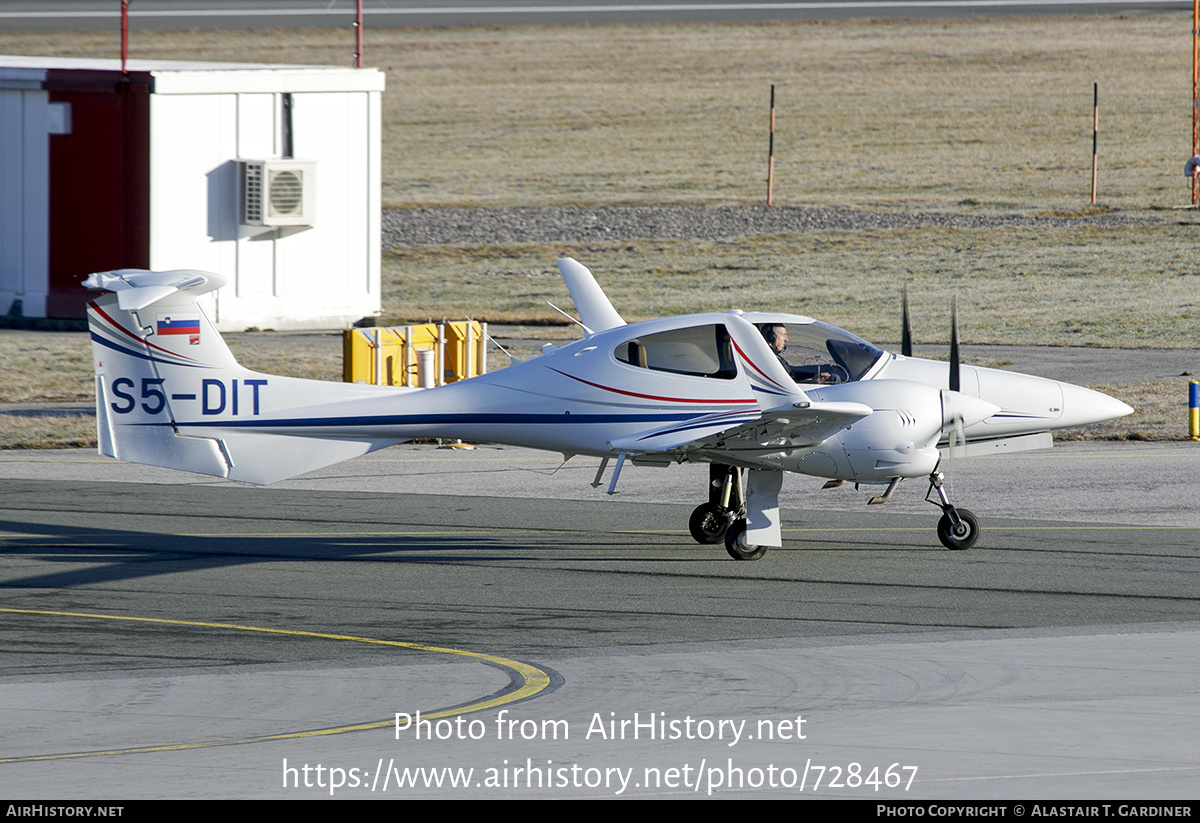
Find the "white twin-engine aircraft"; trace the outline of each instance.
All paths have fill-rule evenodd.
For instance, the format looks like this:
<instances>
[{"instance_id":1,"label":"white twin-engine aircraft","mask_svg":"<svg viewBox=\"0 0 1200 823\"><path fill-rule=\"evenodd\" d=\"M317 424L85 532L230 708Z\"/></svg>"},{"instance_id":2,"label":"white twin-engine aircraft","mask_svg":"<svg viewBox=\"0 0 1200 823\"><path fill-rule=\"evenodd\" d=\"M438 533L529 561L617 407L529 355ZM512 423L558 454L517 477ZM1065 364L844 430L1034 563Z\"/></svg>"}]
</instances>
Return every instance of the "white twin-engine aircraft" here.
<instances>
[{"instance_id":1,"label":"white twin-engine aircraft","mask_svg":"<svg viewBox=\"0 0 1200 823\"><path fill-rule=\"evenodd\" d=\"M413 438L459 438L604 458L593 484L598 487L609 458L617 458L608 492L614 492L623 463L661 466L688 461L710 463L709 498L691 516L690 532L701 543L721 542L734 559L755 560L781 541L778 496L785 471L841 482L887 485L871 502L886 502L901 478L928 478L927 499L942 509L937 536L948 549L968 549L979 537L977 518L947 500L939 465L943 452L978 454L1050 447L1052 429L1095 423L1128 414L1133 409L1109 396L1070 384L1010 372L967 366L945 364L888 353L845 331L798 315L734 310L625 324L586 267L566 257L557 262L579 314L584 338L498 371L432 389L382 387L314 381L255 373L239 365L195 299L226 284L221 275L189 270L159 272L128 269L91 275L84 285L109 292L88 305L95 364L99 452L110 457L259 484L274 482Z\"/></svg>"}]
</instances>

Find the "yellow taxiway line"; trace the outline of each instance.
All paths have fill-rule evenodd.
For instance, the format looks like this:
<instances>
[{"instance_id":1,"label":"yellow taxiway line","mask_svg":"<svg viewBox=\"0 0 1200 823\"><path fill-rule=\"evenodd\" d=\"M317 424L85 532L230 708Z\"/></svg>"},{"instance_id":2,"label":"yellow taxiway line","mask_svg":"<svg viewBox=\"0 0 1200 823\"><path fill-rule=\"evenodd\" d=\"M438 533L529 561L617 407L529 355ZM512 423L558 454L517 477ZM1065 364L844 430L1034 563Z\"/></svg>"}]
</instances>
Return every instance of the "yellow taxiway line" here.
<instances>
[{"instance_id":1,"label":"yellow taxiway line","mask_svg":"<svg viewBox=\"0 0 1200 823\"><path fill-rule=\"evenodd\" d=\"M420 713L423 719L436 719L481 711L533 698L551 687L551 677L547 672L530 664L494 655L415 643L310 631L279 629L235 624L103 614L0 608L0 613L110 620L241 631L362 643L471 658L497 667L508 672L517 688L499 695L490 696L462 706ZM139 753L174 751L322 736L391 727L394 720L383 720L337 727L241 738L232 740L168 744L107 750L0 758L0 764Z\"/></svg>"}]
</instances>

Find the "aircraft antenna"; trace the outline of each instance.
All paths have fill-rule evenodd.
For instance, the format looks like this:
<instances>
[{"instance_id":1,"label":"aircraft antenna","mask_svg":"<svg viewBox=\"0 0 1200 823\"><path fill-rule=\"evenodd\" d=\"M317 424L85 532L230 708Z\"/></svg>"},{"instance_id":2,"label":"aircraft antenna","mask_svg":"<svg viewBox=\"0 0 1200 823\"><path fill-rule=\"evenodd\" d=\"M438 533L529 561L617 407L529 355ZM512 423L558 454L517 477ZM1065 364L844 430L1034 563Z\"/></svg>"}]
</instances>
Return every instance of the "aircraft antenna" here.
<instances>
[{"instance_id":1,"label":"aircraft antenna","mask_svg":"<svg viewBox=\"0 0 1200 823\"><path fill-rule=\"evenodd\" d=\"M550 307L561 314L573 323L577 325L584 330L587 335L591 335L595 333L583 323L572 316L549 301L546 301Z\"/></svg>"}]
</instances>

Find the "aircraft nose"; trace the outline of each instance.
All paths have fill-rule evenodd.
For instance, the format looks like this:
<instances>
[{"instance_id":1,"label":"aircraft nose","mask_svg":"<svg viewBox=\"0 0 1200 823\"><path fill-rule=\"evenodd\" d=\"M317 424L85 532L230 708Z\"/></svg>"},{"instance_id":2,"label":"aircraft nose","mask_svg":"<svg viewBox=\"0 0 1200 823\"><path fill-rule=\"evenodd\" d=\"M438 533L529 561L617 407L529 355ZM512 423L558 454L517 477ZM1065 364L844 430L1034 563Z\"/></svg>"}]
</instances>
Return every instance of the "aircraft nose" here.
<instances>
[{"instance_id":1,"label":"aircraft nose","mask_svg":"<svg viewBox=\"0 0 1200 823\"><path fill-rule=\"evenodd\" d=\"M1096 391L1068 383L1060 383L1063 399L1062 414L1058 426L1079 426L1097 423L1125 416L1134 412L1133 408L1120 400Z\"/></svg>"}]
</instances>

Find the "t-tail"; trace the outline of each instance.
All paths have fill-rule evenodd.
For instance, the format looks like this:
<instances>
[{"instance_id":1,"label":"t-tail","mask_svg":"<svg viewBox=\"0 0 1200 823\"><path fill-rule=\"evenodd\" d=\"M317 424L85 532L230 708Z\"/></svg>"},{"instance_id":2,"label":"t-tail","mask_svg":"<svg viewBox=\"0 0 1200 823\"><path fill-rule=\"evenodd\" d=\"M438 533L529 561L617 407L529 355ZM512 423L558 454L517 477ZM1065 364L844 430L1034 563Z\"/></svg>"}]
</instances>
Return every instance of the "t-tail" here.
<instances>
[{"instance_id":1,"label":"t-tail","mask_svg":"<svg viewBox=\"0 0 1200 823\"><path fill-rule=\"evenodd\" d=\"M264 485L403 441L367 426L349 424L341 429L324 425L330 418L356 421L352 412L409 390L312 381L257 373L240 366L196 299L225 285L226 278L212 273L188 270L157 272L127 269L90 275L83 285L110 292L89 303L88 316L96 375L97 428L100 454L126 461L195 472ZM322 402L314 404L314 384L319 384Z\"/></svg>"}]
</instances>

